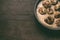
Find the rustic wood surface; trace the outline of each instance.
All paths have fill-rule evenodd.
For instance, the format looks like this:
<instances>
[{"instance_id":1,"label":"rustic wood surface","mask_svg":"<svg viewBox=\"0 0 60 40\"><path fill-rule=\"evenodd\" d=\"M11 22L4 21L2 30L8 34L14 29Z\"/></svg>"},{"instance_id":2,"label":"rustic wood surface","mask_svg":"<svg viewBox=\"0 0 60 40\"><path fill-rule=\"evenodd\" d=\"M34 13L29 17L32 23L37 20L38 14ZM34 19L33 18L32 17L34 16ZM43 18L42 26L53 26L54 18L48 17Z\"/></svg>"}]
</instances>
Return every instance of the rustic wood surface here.
<instances>
[{"instance_id":1,"label":"rustic wood surface","mask_svg":"<svg viewBox=\"0 0 60 40\"><path fill-rule=\"evenodd\" d=\"M52 31L44 28L40 25L39 24L35 19L34 16L33 12L34 14L34 6L37 0L0 0L0 40L60 40L60 31ZM38 28L38 26L39 26L39 27Z\"/></svg>"}]
</instances>

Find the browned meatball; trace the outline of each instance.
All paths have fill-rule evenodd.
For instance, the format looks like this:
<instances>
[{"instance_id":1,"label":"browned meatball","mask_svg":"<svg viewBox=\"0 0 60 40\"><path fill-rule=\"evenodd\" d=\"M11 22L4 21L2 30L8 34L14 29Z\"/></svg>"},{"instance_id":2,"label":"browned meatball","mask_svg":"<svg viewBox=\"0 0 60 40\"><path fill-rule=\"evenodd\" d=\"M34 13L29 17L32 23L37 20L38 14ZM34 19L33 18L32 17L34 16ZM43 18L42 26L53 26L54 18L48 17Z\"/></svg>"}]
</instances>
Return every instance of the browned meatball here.
<instances>
[{"instance_id":1,"label":"browned meatball","mask_svg":"<svg viewBox=\"0 0 60 40\"><path fill-rule=\"evenodd\" d=\"M56 5L58 2L58 0L50 0L50 2L52 5Z\"/></svg>"},{"instance_id":2,"label":"browned meatball","mask_svg":"<svg viewBox=\"0 0 60 40\"><path fill-rule=\"evenodd\" d=\"M56 20L56 24L59 28L60 26L60 19Z\"/></svg>"},{"instance_id":3,"label":"browned meatball","mask_svg":"<svg viewBox=\"0 0 60 40\"><path fill-rule=\"evenodd\" d=\"M46 14L46 9L45 9L42 7L41 6L38 10L38 12L42 15Z\"/></svg>"},{"instance_id":4,"label":"browned meatball","mask_svg":"<svg viewBox=\"0 0 60 40\"><path fill-rule=\"evenodd\" d=\"M50 16L49 16L44 20L47 24L52 25L54 22L54 18Z\"/></svg>"},{"instance_id":5,"label":"browned meatball","mask_svg":"<svg viewBox=\"0 0 60 40\"><path fill-rule=\"evenodd\" d=\"M48 14L53 14L53 9L49 8L47 10Z\"/></svg>"},{"instance_id":6,"label":"browned meatball","mask_svg":"<svg viewBox=\"0 0 60 40\"><path fill-rule=\"evenodd\" d=\"M60 18L60 12L55 12L54 17L55 18Z\"/></svg>"},{"instance_id":7,"label":"browned meatball","mask_svg":"<svg viewBox=\"0 0 60 40\"><path fill-rule=\"evenodd\" d=\"M53 17L57 18L60 18L60 14L58 14Z\"/></svg>"},{"instance_id":8,"label":"browned meatball","mask_svg":"<svg viewBox=\"0 0 60 40\"><path fill-rule=\"evenodd\" d=\"M54 8L56 11L60 11L60 3L58 3L58 4L54 6Z\"/></svg>"},{"instance_id":9,"label":"browned meatball","mask_svg":"<svg viewBox=\"0 0 60 40\"><path fill-rule=\"evenodd\" d=\"M47 8L51 7L51 5L49 1L43 1L42 3L45 8Z\"/></svg>"}]
</instances>

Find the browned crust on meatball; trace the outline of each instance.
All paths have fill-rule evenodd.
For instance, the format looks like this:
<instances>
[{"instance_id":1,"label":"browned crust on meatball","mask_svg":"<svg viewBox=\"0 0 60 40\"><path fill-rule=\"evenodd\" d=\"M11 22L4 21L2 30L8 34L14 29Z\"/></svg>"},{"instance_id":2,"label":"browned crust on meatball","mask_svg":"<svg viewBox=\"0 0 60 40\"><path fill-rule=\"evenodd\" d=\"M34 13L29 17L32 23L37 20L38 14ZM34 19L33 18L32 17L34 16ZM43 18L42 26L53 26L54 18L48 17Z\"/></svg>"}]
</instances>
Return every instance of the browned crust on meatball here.
<instances>
[{"instance_id":1,"label":"browned crust on meatball","mask_svg":"<svg viewBox=\"0 0 60 40\"><path fill-rule=\"evenodd\" d=\"M56 11L55 13L54 11L54 18L57 18L55 19L60 18L60 12Z\"/></svg>"},{"instance_id":2,"label":"browned crust on meatball","mask_svg":"<svg viewBox=\"0 0 60 40\"><path fill-rule=\"evenodd\" d=\"M46 14L46 9L45 9L42 7L41 6L38 10L38 12L42 15Z\"/></svg>"},{"instance_id":3,"label":"browned crust on meatball","mask_svg":"<svg viewBox=\"0 0 60 40\"><path fill-rule=\"evenodd\" d=\"M50 16L49 16L45 19L44 20L47 24L52 25L54 22L54 18Z\"/></svg>"},{"instance_id":4,"label":"browned crust on meatball","mask_svg":"<svg viewBox=\"0 0 60 40\"><path fill-rule=\"evenodd\" d=\"M58 2L58 0L50 0L50 2L52 5L56 5Z\"/></svg>"},{"instance_id":5,"label":"browned crust on meatball","mask_svg":"<svg viewBox=\"0 0 60 40\"><path fill-rule=\"evenodd\" d=\"M51 6L50 2L48 1L43 1L42 4L45 8L50 8Z\"/></svg>"},{"instance_id":6,"label":"browned crust on meatball","mask_svg":"<svg viewBox=\"0 0 60 40\"><path fill-rule=\"evenodd\" d=\"M56 26L59 27L60 27L60 19L56 20Z\"/></svg>"},{"instance_id":7,"label":"browned crust on meatball","mask_svg":"<svg viewBox=\"0 0 60 40\"><path fill-rule=\"evenodd\" d=\"M49 8L48 7L47 12L49 15L53 14L53 9Z\"/></svg>"}]
</instances>

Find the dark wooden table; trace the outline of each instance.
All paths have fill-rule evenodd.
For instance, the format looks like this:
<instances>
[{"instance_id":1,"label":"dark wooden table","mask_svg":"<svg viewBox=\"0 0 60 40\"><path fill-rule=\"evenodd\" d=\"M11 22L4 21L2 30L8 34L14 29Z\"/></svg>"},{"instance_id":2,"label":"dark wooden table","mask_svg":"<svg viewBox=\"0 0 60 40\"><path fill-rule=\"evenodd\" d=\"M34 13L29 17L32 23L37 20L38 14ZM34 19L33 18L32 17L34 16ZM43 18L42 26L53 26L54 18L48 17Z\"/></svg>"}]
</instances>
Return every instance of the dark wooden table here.
<instances>
[{"instance_id":1,"label":"dark wooden table","mask_svg":"<svg viewBox=\"0 0 60 40\"><path fill-rule=\"evenodd\" d=\"M43 29L41 25L39 25L39 23L35 20L34 16L33 12L34 14L34 8L35 2L38 0L0 0L0 40L60 40L60 31L56 32L58 31L54 31L48 30L44 28ZM39 27L38 28L38 26L39 26Z\"/></svg>"}]
</instances>

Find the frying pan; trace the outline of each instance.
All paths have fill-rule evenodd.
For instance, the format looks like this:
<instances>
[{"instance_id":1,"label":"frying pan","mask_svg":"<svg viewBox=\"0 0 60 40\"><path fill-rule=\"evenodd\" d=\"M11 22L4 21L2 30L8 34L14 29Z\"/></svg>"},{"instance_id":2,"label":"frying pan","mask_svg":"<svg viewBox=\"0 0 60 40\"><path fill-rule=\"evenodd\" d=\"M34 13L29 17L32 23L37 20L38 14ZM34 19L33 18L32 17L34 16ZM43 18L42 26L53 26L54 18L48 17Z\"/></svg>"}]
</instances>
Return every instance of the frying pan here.
<instances>
[{"instance_id":1,"label":"frying pan","mask_svg":"<svg viewBox=\"0 0 60 40\"><path fill-rule=\"evenodd\" d=\"M41 23L37 17L37 15L36 11L38 4L43 0L37 0L34 7L34 15L38 22L44 27L51 30L60 30L60 28L54 28L46 26Z\"/></svg>"}]
</instances>

